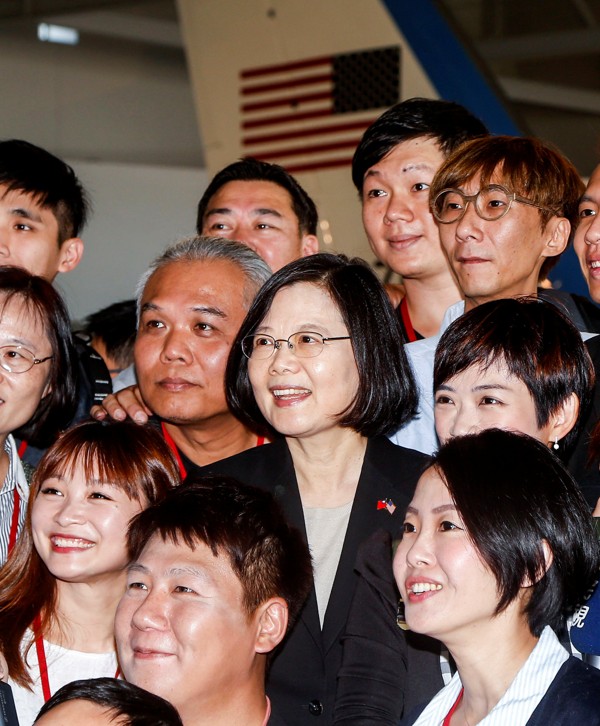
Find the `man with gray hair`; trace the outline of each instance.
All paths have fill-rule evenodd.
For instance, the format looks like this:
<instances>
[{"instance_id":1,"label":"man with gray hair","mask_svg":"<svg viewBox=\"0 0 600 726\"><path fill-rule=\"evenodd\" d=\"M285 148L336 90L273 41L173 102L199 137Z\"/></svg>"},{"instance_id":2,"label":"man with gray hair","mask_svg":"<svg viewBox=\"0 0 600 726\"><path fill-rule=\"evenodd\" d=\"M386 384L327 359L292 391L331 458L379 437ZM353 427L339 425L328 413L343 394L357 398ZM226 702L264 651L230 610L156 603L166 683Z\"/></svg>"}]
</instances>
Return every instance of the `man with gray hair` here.
<instances>
[{"instance_id":1,"label":"man with gray hair","mask_svg":"<svg viewBox=\"0 0 600 726\"><path fill-rule=\"evenodd\" d=\"M140 397L145 407L145 412L129 391L123 404L113 396L105 400L104 408L95 407L91 413L99 420L109 415L120 421L130 414L137 422L143 422L148 414L158 417L164 435L177 457L184 476L192 470L255 446L261 441L231 414L225 401L224 376L229 350L254 296L271 274L268 265L247 246L229 240L207 237L192 237L173 244L153 262L141 279L137 289L138 327L134 355Z\"/></svg>"}]
</instances>

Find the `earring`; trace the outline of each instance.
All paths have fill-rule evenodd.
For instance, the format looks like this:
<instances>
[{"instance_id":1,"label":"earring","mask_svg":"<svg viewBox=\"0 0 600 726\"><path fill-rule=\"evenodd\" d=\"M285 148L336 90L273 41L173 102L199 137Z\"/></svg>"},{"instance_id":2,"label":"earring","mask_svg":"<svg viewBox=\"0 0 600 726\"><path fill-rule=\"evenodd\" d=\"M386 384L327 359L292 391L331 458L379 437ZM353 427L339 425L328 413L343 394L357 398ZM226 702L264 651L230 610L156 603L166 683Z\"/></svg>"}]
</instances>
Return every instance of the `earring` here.
<instances>
[{"instance_id":1,"label":"earring","mask_svg":"<svg viewBox=\"0 0 600 726\"><path fill-rule=\"evenodd\" d=\"M555 436L555 440L553 445L552 447L555 451L559 450L558 438L559 437Z\"/></svg>"},{"instance_id":2,"label":"earring","mask_svg":"<svg viewBox=\"0 0 600 726\"><path fill-rule=\"evenodd\" d=\"M410 630L410 629L405 619L405 607L404 602L400 596L398 600L396 619L396 623L398 627L405 631Z\"/></svg>"}]
</instances>

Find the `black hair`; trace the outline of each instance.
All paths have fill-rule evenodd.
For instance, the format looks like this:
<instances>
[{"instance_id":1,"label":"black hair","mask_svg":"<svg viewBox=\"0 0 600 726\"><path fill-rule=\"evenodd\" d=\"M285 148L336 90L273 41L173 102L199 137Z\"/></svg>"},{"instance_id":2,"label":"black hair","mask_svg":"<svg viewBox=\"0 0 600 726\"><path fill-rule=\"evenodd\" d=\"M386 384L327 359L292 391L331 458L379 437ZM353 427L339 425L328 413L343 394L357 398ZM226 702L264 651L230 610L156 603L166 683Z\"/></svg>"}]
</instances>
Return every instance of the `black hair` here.
<instances>
[{"instance_id":1,"label":"black hair","mask_svg":"<svg viewBox=\"0 0 600 726\"><path fill-rule=\"evenodd\" d=\"M193 550L201 542L210 548L214 556L225 555L242 586L244 607L249 615L271 597L281 597L287 602L289 614L288 628L299 612L312 585L312 568L308 547L299 531L289 525L279 505L270 493L245 485L230 477L189 477L183 484L171 491L159 502L139 513L131 522L128 533L128 546L130 561L135 562L150 539L156 535L177 545L181 544Z\"/></svg>"},{"instance_id":2,"label":"black hair","mask_svg":"<svg viewBox=\"0 0 600 726\"><path fill-rule=\"evenodd\" d=\"M123 369L133 363L133 350L137 329L136 301L132 299L114 303L89 315L85 321L84 332L91 336L91 342L93 347L93 338L99 338L104 344L107 354Z\"/></svg>"},{"instance_id":3,"label":"black hair","mask_svg":"<svg viewBox=\"0 0 600 726\"><path fill-rule=\"evenodd\" d=\"M339 424L353 429L364 436L374 436L394 432L416 414L418 398L416 386L403 346L399 323L383 286L364 260L325 253L321 253L293 261L274 274L260 290L246 317L232 346L226 369L226 391L228 404L236 417L251 428L272 431L257 405L248 375L248 359L243 355L241 343L245 336L253 334L269 311L275 296L281 289L299 283L309 283L321 288L329 295L338 308L350 336L359 378L358 390L354 400L340 417Z\"/></svg>"},{"instance_id":4,"label":"black hair","mask_svg":"<svg viewBox=\"0 0 600 726\"><path fill-rule=\"evenodd\" d=\"M62 299L50 283L41 277L32 274L21 268L5 266L0 268L0 299L2 308L15 299L22 299L26 307L37 318L49 340L52 352L52 359L49 363L49 380L50 392L42 399L32 418L15 432L16 436L40 447L48 446L59 431L70 423L75 412L78 362L72 343L69 315Z\"/></svg>"},{"instance_id":5,"label":"black hair","mask_svg":"<svg viewBox=\"0 0 600 726\"><path fill-rule=\"evenodd\" d=\"M298 220L300 234L316 235L318 215L315 203L295 178L286 171L283 167L248 157L237 161L220 170L212 179L198 203L196 227L198 235L202 234L204 219L210 200L225 184L235 181L261 181L272 182L287 191L290 197L293 210Z\"/></svg>"},{"instance_id":6,"label":"black hair","mask_svg":"<svg viewBox=\"0 0 600 726\"><path fill-rule=\"evenodd\" d=\"M124 680L106 677L99 678L73 681L60 688L41 708L34 723L54 708L64 703L75 700L85 700L103 707L110 714L111 720L127 726L184 726L175 707L164 699Z\"/></svg>"},{"instance_id":7,"label":"black hair","mask_svg":"<svg viewBox=\"0 0 600 726\"><path fill-rule=\"evenodd\" d=\"M505 363L510 374L524 383L532 397L535 407L537 429L544 427L552 416L573 392L578 397L580 414L587 409L594 389L595 376L593 364L579 332L568 318L554 305L535 298L523 298L495 300L477 306L454 321L441 336L435 354L433 380L434 392L455 376L474 365L485 371L496 363ZM563 439L562 455L569 450L576 439L581 415L574 427Z\"/></svg>"},{"instance_id":8,"label":"black hair","mask_svg":"<svg viewBox=\"0 0 600 726\"><path fill-rule=\"evenodd\" d=\"M51 210L58 223L59 235L57 242L59 248L65 240L78 236L86 223L90 205L85 190L71 167L63 161L47 151L24 140L11 139L0 141L0 185L4 185L7 191L19 191L30 195L42 206Z\"/></svg>"},{"instance_id":9,"label":"black hair","mask_svg":"<svg viewBox=\"0 0 600 726\"><path fill-rule=\"evenodd\" d=\"M413 138L424 137L433 139L438 145L442 153L447 156L465 141L489 134L484 124L461 105L453 102L415 97L397 104L386 111L365 131L354 154L352 162L352 180L359 193L362 194L364 176L368 170L388 154L399 144Z\"/></svg>"},{"instance_id":10,"label":"black hair","mask_svg":"<svg viewBox=\"0 0 600 726\"><path fill-rule=\"evenodd\" d=\"M557 631L564 627L565 619L575 611L596 579L600 563L600 547L588 506L576 482L546 446L529 436L512 432L490 429L477 434L450 439L439 451L432 463L445 482L471 540L496 579L499 598L496 613L500 613L518 597L525 583L530 584L524 610L531 633L537 638L547 624ZM543 546L549 547L552 559L548 567Z\"/></svg>"}]
</instances>

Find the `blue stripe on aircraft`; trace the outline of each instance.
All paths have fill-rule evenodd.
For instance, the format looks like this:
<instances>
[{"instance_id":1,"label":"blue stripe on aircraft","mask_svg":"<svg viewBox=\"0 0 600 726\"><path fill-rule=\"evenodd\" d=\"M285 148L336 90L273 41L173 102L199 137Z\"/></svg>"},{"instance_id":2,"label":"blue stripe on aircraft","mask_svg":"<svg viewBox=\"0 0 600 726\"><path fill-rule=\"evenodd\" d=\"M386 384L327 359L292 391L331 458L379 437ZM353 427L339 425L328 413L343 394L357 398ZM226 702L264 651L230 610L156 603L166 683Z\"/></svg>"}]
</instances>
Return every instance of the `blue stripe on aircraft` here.
<instances>
[{"instance_id":1,"label":"blue stripe on aircraft","mask_svg":"<svg viewBox=\"0 0 600 726\"><path fill-rule=\"evenodd\" d=\"M466 107L483 121L493 134L520 135L521 132L474 61L469 56L441 13L436 9L432 0L418 0L414 3L403 0L381 0L385 6L421 64L427 75L442 99L458 102Z\"/></svg>"}]
</instances>

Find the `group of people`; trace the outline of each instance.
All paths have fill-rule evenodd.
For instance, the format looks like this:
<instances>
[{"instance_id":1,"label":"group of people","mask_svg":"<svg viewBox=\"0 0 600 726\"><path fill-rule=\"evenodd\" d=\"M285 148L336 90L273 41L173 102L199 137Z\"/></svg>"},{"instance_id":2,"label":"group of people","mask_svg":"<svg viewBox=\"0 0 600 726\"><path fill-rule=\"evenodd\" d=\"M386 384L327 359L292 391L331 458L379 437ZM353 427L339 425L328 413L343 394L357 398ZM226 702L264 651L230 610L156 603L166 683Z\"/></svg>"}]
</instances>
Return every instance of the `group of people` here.
<instances>
[{"instance_id":1,"label":"group of people","mask_svg":"<svg viewBox=\"0 0 600 726\"><path fill-rule=\"evenodd\" d=\"M87 198L71 167L25 141L0 142L0 463L0 646L21 725L90 722L204 725L412 724L437 726L600 723L600 672L571 654L570 629L579 627L600 572L600 546L591 514L600 514L600 393L595 370L600 364L600 313L590 300L545 288L548 272L573 239L593 301L600 302L600 170L586 188L569 160L540 140L489 135L481 122L456 103L414 98L392 107L367 129L355 153L351 173L361 199L365 232L375 256L403 280L386 288L363 260L318 252L316 206L298 182L279 166L244 158L215 175L197 206L197 236L174 243L149 265L136 290L138 328L133 349L134 365L115 378L115 395L96 396L86 359L94 350L74 346L64 305L50 283L81 260Z\"/></svg>"}]
</instances>

